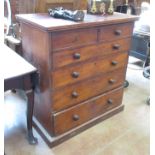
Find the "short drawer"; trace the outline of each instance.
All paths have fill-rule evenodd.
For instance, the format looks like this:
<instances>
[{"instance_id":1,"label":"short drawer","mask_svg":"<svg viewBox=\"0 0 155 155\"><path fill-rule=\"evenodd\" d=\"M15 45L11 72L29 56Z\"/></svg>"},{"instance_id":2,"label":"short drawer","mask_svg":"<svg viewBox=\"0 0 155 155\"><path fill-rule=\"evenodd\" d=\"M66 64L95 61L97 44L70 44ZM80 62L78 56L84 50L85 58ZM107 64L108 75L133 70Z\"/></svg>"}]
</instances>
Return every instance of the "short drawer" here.
<instances>
[{"instance_id":1,"label":"short drawer","mask_svg":"<svg viewBox=\"0 0 155 155\"><path fill-rule=\"evenodd\" d=\"M115 54L107 56L102 58L103 57L93 60L93 61L91 60L81 64L81 63L67 67L58 69L57 70L52 72L51 79L53 82L53 88L56 88L77 82L85 79L99 74L109 72L107 71L112 71L119 68L126 66L128 58L128 53L126 52L123 53Z\"/></svg>"},{"instance_id":2,"label":"short drawer","mask_svg":"<svg viewBox=\"0 0 155 155\"><path fill-rule=\"evenodd\" d=\"M100 29L99 40L102 41L108 41L115 40L127 37L131 37L133 32L133 25L134 27L133 23L127 23L125 24L118 24L109 26L105 26Z\"/></svg>"},{"instance_id":3,"label":"short drawer","mask_svg":"<svg viewBox=\"0 0 155 155\"><path fill-rule=\"evenodd\" d=\"M125 68L122 68L115 71L105 74L100 75L90 79L82 81L83 82L78 83L62 88L56 90L52 92L52 105L51 105L54 112L56 111L60 111L61 110L79 103L88 99L94 97L103 93L107 91L115 88L119 86L123 85L124 80L125 76Z\"/></svg>"},{"instance_id":4,"label":"short drawer","mask_svg":"<svg viewBox=\"0 0 155 155\"><path fill-rule=\"evenodd\" d=\"M97 29L89 28L88 29L72 30L69 31L55 32L52 33L52 45L53 51L55 51L66 48L70 48L89 44L98 42L97 41Z\"/></svg>"},{"instance_id":5,"label":"short drawer","mask_svg":"<svg viewBox=\"0 0 155 155\"><path fill-rule=\"evenodd\" d=\"M86 122L98 116L103 114L108 111L120 105L122 101L123 91L123 90L124 89L120 88L110 92L94 98L86 102L82 103L78 105L58 113L54 114L53 117L54 123L55 135L58 135L63 133Z\"/></svg>"},{"instance_id":6,"label":"short drawer","mask_svg":"<svg viewBox=\"0 0 155 155\"><path fill-rule=\"evenodd\" d=\"M129 51L130 47L131 38L126 38L128 39L124 39L113 41L109 43L103 43L96 45L92 45L81 48L70 50L65 50L58 52L53 53L53 58L51 58L53 61L53 67L54 69L71 64L84 61L88 59L91 59L95 57L101 57L105 55L111 54L115 54L124 51Z\"/></svg>"}]
</instances>

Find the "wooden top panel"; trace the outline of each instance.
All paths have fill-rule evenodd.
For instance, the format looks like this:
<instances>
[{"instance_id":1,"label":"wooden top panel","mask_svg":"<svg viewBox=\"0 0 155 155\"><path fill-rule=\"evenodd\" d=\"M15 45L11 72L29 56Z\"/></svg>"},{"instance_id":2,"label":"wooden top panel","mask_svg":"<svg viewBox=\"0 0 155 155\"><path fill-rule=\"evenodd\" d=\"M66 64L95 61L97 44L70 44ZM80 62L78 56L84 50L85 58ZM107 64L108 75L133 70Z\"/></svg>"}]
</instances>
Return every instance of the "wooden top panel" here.
<instances>
[{"instance_id":1,"label":"wooden top panel","mask_svg":"<svg viewBox=\"0 0 155 155\"><path fill-rule=\"evenodd\" d=\"M97 26L111 24L118 23L129 22L134 21L138 19L138 16L129 15L115 12L113 15L108 15L104 16L100 15L95 15L85 14L85 16L84 21L80 22L76 22L68 20L61 19L57 19L49 16L49 15L45 13L29 14L22 14L16 15L17 20L20 20L18 21L29 23L45 30L51 31L64 30L74 28L72 29L77 28L84 27Z\"/></svg>"}]
</instances>

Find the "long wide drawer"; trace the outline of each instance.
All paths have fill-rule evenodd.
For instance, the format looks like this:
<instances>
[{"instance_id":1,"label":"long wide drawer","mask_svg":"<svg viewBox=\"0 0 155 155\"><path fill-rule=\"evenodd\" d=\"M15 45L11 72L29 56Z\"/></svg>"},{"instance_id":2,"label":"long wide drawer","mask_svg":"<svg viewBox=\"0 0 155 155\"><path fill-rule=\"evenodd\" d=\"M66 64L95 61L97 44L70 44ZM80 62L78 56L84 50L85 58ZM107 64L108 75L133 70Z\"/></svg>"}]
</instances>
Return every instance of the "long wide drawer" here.
<instances>
[{"instance_id":1,"label":"long wide drawer","mask_svg":"<svg viewBox=\"0 0 155 155\"><path fill-rule=\"evenodd\" d=\"M123 91L123 90L124 89L120 88L107 93L92 99L88 101L73 107L63 111L55 114L53 116L54 123L55 135L58 135L63 133L88 121L89 120L94 118L120 105L122 101Z\"/></svg>"},{"instance_id":2,"label":"long wide drawer","mask_svg":"<svg viewBox=\"0 0 155 155\"><path fill-rule=\"evenodd\" d=\"M105 55L114 54L121 52L124 52L129 51L130 47L131 38L126 38L128 39L123 39L117 40L107 43L103 43L96 45L92 45L81 48L75 49L69 50L71 49L65 50L58 52L53 53L53 59L51 58L53 62L53 69L54 69L71 64L84 61L88 59L90 59L96 57L101 57Z\"/></svg>"},{"instance_id":3,"label":"long wide drawer","mask_svg":"<svg viewBox=\"0 0 155 155\"><path fill-rule=\"evenodd\" d=\"M100 75L90 79L82 81L82 82L71 85L70 86L58 89L52 92L52 99L53 101L51 106L52 106L53 111L59 111L66 108L74 105L83 101L101 94L107 91L115 88L119 86L123 85L124 80L125 76L125 68L122 68L115 71L105 74Z\"/></svg>"},{"instance_id":4,"label":"long wide drawer","mask_svg":"<svg viewBox=\"0 0 155 155\"><path fill-rule=\"evenodd\" d=\"M110 55L103 58L99 58L92 61L93 60L87 61L88 62L82 64L80 63L73 65L69 67L61 68L53 72L52 71L52 76L51 78L53 82L53 88L57 88L62 86L66 86L67 84L71 84L90 77L94 76L98 74L105 73L109 71L112 71L119 68L125 67L127 63L128 53L126 52L123 53Z\"/></svg>"}]
</instances>

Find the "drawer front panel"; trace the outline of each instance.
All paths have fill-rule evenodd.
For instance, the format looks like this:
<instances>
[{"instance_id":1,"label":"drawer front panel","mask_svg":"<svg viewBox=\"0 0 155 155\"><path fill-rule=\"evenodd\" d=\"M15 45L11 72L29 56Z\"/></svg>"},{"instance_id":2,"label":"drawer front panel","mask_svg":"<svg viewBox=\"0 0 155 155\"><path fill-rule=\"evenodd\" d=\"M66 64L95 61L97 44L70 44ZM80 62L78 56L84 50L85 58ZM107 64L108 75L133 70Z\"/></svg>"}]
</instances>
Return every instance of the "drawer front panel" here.
<instances>
[{"instance_id":1,"label":"drawer front panel","mask_svg":"<svg viewBox=\"0 0 155 155\"><path fill-rule=\"evenodd\" d=\"M97 29L93 29L87 28L89 29L76 30L76 31L74 30L59 32L52 33L52 46L54 51L55 51L66 48L75 47L83 45L91 44L92 43L96 43L97 41Z\"/></svg>"},{"instance_id":2,"label":"drawer front panel","mask_svg":"<svg viewBox=\"0 0 155 155\"><path fill-rule=\"evenodd\" d=\"M102 27L100 30L99 40L102 41L108 41L120 39L126 37L132 36L133 30L133 23L127 23L125 24L120 24L108 26Z\"/></svg>"},{"instance_id":3,"label":"drawer front panel","mask_svg":"<svg viewBox=\"0 0 155 155\"><path fill-rule=\"evenodd\" d=\"M125 73L125 68L121 68L113 72L105 74L103 74L94 78L92 78L88 80L83 81L67 87L58 89L52 92L53 104L51 105L53 110L55 111L59 111L66 108L74 105L81 102L93 97L94 97L103 93L106 91L113 89L121 85L123 85Z\"/></svg>"},{"instance_id":4,"label":"drawer front panel","mask_svg":"<svg viewBox=\"0 0 155 155\"><path fill-rule=\"evenodd\" d=\"M72 64L70 63L75 63L83 61L96 57L101 57L105 55L112 54L114 54L125 51L129 51L130 47L130 44L131 40L129 37L128 39L124 39L118 40L108 43L104 43L96 45L93 45L82 48L71 50L66 50L59 52L57 52L53 53L53 67L54 69L57 68L67 65Z\"/></svg>"},{"instance_id":5,"label":"drawer front panel","mask_svg":"<svg viewBox=\"0 0 155 155\"><path fill-rule=\"evenodd\" d=\"M121 89L117 89L110 92L97 97L90 100L86 102L73 107L74 108L70 108L62 112L54 114L53 118L54 121L55 135L58 135L63 133L88 121L89 120L94 118L116 107L121 104L122 100L123 90L121 87Z\"/></svg>"},{"instance_id":6,"label":"drawer front panel","mask_svg":"<svg viewBox=\"0 0 155 155\"><path fill-rule=\"evenodd\" d=\"M53 72L51 80L52 78L53 80L53 87L56 88L77 82L96 75L98 74L105 73L109 71L112 71L119 68L125 67L127 63L128 53L126 52L123 53L115 55L117 54L115 54L102 58L96 59L93 61L89 61L86 63L81 64L77 64L73 66L62 68L57 70Z\"/></svg>"}]
</instances>

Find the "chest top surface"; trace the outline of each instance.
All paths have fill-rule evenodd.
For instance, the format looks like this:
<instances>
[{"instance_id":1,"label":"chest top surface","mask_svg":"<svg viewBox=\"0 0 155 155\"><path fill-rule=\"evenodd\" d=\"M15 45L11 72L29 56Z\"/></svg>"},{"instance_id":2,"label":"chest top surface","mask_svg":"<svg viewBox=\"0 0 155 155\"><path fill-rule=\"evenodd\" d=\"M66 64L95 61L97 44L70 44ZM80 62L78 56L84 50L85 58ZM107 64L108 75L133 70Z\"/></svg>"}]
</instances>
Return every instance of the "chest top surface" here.
<instances>
[{"instance_id":1,"label":"chest top surface","mask_svg":"<svg viewBox=\"0 0 155 155\"><path fill-rule=\"evenodd\" d=\"M17 20L24 23L28 23L42 29L49 31L65 30L70 29L85 27L95 26L99 26L103 25L119 23L130 22L134 21L138 19L138 16L129 15L115 12L113 15L108 15L104 16L100 15L95 15L85 14L84 20L80 22L76 22L68 20L61 19L57 19L49 16L49 15L45 13L29 14L22 14L16 15Z\"/></svg>"}]
</instances>

